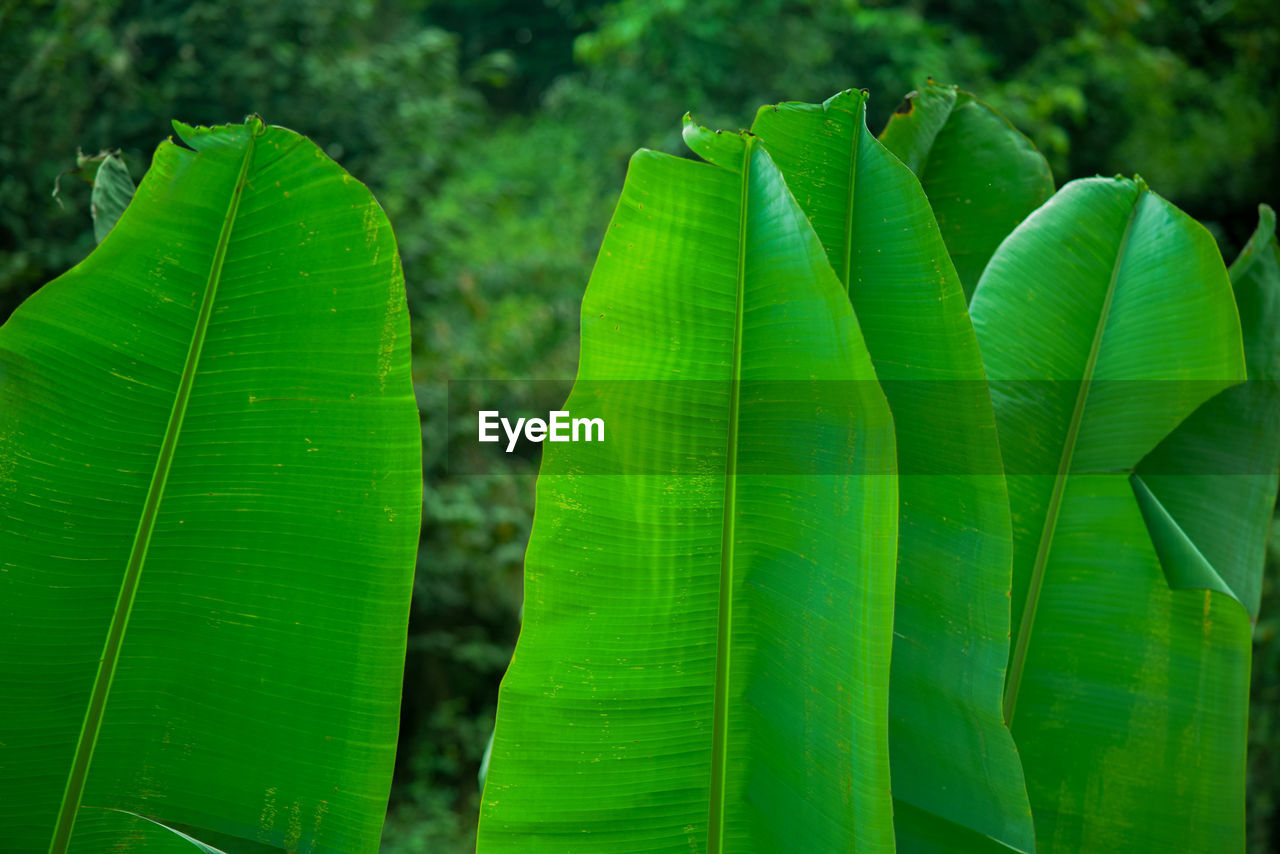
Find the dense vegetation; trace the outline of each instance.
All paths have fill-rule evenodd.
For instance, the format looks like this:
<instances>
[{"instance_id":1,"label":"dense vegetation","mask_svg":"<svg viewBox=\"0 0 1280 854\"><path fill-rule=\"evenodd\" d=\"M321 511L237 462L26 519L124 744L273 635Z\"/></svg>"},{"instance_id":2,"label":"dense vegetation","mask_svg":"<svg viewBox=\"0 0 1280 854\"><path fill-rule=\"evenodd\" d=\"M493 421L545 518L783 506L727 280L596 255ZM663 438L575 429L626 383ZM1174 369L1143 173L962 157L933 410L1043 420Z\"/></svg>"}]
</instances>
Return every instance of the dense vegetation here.
<instances>
[{"instance_id":1,"label":"dense vegetation","mask_svg":"<svg viewBox=\"0 0 1280 854\"><path fill-rule=\"evenodd\" d=\"M930 76L979 92L1031 136L1050 160L1059 184L1074 176L1140 171L1161 193L1212 228L1227 258L1235 257L1255 224L1255 201L1280 199L1280 168L1276 164L1280 92L1266 83L1280 77L1280 23L1266 0L1221 4L1186 2L1041 4L1018 0L990 3L714 2L367 2L25 2L0 4L0 64L11 109L0 140L0 318L42 283L84 257L93 245L86 186L64 179L58 201L49 197L58 173L74 166L74 150L120 147L138 179L168 115L193 123L233 122L250 111L305 133L369 185L385 207L399 239L415 324L415 374L423 416L427 488L409 648L397 783L385 839L388 850L467 850L479 807L474 777L492 723L497 687L519 624L521 564L532 505L532 460L513 460L508 477L449 475L443 437L472 423L444 424L448 378L564 378L575 373L578 303L630 152L640 144L678 153L677 118L689 108L709 126L743 127L758 104L788 98L814 101L852 85L876 91L868 111L875 132L897 104L879 93L904 93ZM1256 633L1251 774L1251 845L1263 852L1273 837L1280 763L1276 581L1272 571Z\"/></svg>"}]
</instances>

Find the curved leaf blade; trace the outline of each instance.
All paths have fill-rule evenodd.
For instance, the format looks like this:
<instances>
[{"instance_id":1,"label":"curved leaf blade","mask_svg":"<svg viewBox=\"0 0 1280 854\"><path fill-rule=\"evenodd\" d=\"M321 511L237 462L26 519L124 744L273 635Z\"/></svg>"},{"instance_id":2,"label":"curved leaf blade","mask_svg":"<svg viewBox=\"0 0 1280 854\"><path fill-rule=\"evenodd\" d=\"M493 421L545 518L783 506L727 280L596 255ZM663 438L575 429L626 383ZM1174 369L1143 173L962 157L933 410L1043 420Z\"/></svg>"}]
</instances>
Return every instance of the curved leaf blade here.
<instances>
[{"instance_id":1,"label":"curved leaf blade","mask_svg":"<svg viewBox=\"0 0 1280 854\"><path fill-rule=\"evenodd\" d=\"M1229 269L1241 323L1249 383L1226 390L1200 407L1138 465L1133 478L1134 489L1170 585L1176 589L1213 589L1238 600L1253 620L1257 620L1267 539L1280 482L1280 314L1280 247L1275 238L1275 213L1265 205L1260 208L1260 223L1245 251Z\"/></svg>"},{"instance_id":2,"label":"curved leaf blade","mask_svg":"<svg viewBox=\"0 0 1280 854\"><path fill-rule=\"evenodd\" d=\"M115 809L281 848L341 851L376 850L389 784L420 497L418 430L408 371L408 321L399 264L389 224L368 191L299 135L252 120L244 126L176 129L194 150L163 142L125 215L88 259L32 296L0 329L0 652L0 682L19 687L0 700L0 762L5 769L0 818L9 850L60 850L75 841L72 817L90 807Z\"/></svg>"},{"instance_id":3,"label":"curved leaf blade","mask_svg":"<svg viewBox=\"0 0 1280 854\"><path fill-rule=\"evenodd\" d=\"M761 109L752 129L764 142L811 221L847 289L894 416L902 481L890 710L890 745L897 843L901 851L1033 850L1034 836L1020 762L1000 710L1008 648L1011 541L1009 513L993 413L981 359L961 288L919 182L865 127L865 93L847 91L821 104L786 103Z\"/></svg>"},{"instance_id":4,"label":"curved leaf blade","mask_svg":"<svg viewBox=\"0 0 1280 854\"><path fill-rule=\"evenodd\" d=\"M893 851L886 722L897 496L891 419L849 305L818 241L767 154L755 139L690 128L687 135L713 138L730 165L720 167L642 151L635 156L584 299L581 368L566 409L602 414L613 438L601 445L547 446L538 483L537 511L526 563L526 609L520 640L502 688L481 818L479 851ZM803 399L813 384L820 388L812 406Z\"/></svg>"},{"instance_id":5,"label":"curved leaf blade","mask_svg":"<svg viewBox=\"0 0 1280 854\"><path fill-rule=\"evenodd\" d=\"M1259 223L1248 244L1228 269L1241 319L1247 365L1250 378L1271 381L1280 381L1280 346L1277 342L1276 320L1280 313L1280 242L1277 238L1275 212L1269 205L1259 205Z\"/></svg>"},{"instance_id":6,"label":"curved leaf blade","mask_svg":"<svg viewBox=\"0 0 1280 854\"><path fill-rule=\"evenodd\" d=\"M193 837L177 829L135 813L107 808L82 808L76 822L75 840L70 850L75 854L88 854L119 848L122 839L127 839L134 848L160 854L228 854L222 850Z\"/></svg>"},{"instance_id":7,"label":"curved leaf blade","mask_svg":"<svg viewBox=\"0 0 1280 854\"><path fill-rule=\"evenodd\" d=\"M992 257L970 306L989 375L1008 478L1014 533L1015 642L1004 706L1023 760L1040 852L1074 851L1225 850L1242 844L1243 755L1249 647L1246 614L1216 594L1169 589L1127 477L1136 464L1206 398L1244 378L1244 362L1235 303L1212 237L1190 218L1134 180L1091 179L1072 182L1020 226Z\"/></svg>"},{"instance_id":8,"label":"curved leaf blade","mask_svg":"<svg viewBox=\"0 0 1280 854\"><path fill-rule=\"evenodd\" d=\"M1055 184L1047 161L1034 145L1000 114L968 92L928 81L923 89L909 94L882 132L879 140L918 176L929 199L952 261L959 275L967 299L971 298L986 264L1002 240L1010 234L1018 224L1053 194Z\"/></svg>"}]
</instances>

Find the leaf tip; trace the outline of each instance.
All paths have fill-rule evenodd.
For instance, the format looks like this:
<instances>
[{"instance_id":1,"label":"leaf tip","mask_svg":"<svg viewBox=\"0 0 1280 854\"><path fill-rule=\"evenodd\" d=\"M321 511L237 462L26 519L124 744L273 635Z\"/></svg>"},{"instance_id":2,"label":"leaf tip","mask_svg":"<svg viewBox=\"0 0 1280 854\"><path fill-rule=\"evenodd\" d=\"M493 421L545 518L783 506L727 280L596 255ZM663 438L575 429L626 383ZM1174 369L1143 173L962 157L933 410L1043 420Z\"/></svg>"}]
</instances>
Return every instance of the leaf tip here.
<instances>
[{"instance_id":1,"label":"leaf tip","mask_svg":"<svg viewBox=\"0 0 1280 854\"><path fill-rule=\"evenodd\" d=\"M172 119L171 124L173 129L180 141L190 147L192 147L192 140L196 134L196 128L193 126L176 119Z\"/></svg>"},{"instance_id":2,"label":"leaf tip","mask_svg":"<svg viewBox=\"0 0 1280 854\"><path fill-rule=\"evenodd\" d=\"M686 113L683 120L682 137L690 150L708 162L727 168L738 168L735 161L741 157L741 151L749 132L726 134L719 130L714 130L698 124L692 117L690 113Z\"/></svg>"},{"instance_id":3,"label":"leaf tip","mask_svg":"<svg viewBox=\"0 0 1280 854\"><path fill-rule=\"evenodd\" d=\"M1260 203L1258 207L1258 215L1260 227L1270 233L1274 233L1276 226L1276 215L1274 209L1269 205L1265 203Z\"/></svg>"}]
</instances>

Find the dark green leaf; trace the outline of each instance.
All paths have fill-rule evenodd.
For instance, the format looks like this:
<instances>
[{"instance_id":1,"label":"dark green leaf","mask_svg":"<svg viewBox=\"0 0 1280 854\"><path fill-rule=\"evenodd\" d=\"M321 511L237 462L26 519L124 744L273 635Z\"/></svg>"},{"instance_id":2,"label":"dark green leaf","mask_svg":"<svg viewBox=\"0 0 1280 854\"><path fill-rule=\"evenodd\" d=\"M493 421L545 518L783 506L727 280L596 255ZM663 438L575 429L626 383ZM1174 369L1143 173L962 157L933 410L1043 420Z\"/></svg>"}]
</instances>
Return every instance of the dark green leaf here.
<instances>
[{"instance_id":1,"label":"dark green leaf","mask_svg":"<svg viewBox=\"0 0 1280 854\"><path fill-rule=\"evenodd\" d=\"M1053 178L1046 160L1029 140L1000 115L970 93L929 81L921 91L911 93L881 133L881 142L920 178L967 296L971 297L985 266L998 245L1024 219L1054 193Z\"/></svg>"},{"instance_id":2,"label":"dark green leaf","mask_svg":"<svg viewBox=\"0 0 1280 854\"><path fill-rule=\"evenodd\" d=\"M106 153L96 172L91 197L91 208L96 242L100 243L113 228L128 205L135 191L135 186L119 151Z\"/></svg>"}]
</instances>

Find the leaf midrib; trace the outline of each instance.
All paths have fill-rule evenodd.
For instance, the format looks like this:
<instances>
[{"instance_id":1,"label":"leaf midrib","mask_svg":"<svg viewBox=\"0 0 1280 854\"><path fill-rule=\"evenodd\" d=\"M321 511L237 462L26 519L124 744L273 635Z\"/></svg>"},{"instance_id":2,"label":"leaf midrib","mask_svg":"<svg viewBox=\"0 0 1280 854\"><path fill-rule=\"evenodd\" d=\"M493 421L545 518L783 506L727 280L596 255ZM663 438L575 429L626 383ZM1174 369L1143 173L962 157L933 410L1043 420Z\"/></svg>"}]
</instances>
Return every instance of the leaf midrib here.
<instances>
[{"instance_id":1,"label":"leaf midrib","mask_svg":"<svg viewBox=\"0 0 1280 854\"><path fill-rule=\"evenodd\" d=\"M62 854L67 850L84 790L131 613L193 385L234 223L261 127L256 122L245 122L248 139L238 175L229 200L213 255L202 301L175 397L128 559L74 754L49 849L50 854Z\"/></svg>"},{"instance_id":2,"label":"leaf midrib","mask_svg":"<svg viewBox=\"0 0 1280 854\"><path fill-rule=\"evenodd\" d=\"M1036 611L1067 480L1103 337L1111 309L1119 274L1133 227L1145 190L1139 185L1113 264L1111 274L1065 439L1033 566L1008 675L1003 705L1006 726L1012 727Z\"/></svg>"},{"instance_id":3,"label":"leaf midrib","mask_svg":"<svg viewBox=\"0 0 1280 854\"><path fill-rule=\"evenodd\" d=\"M748 217L748 197L751 155L754 138L746 135L744 142L740 195L735 316L726 458L725 487L722 522L721 562L719 581L716 676L713 712L713 736L708 834L708 854L719 854L723 849L725 794L727 782L728 701L730 656L731 652L733 576L736 512L736 484L739 406L745 287L746 226Z\"/></svg>"},{"instance_id":4,"label":"leaf midrib","mask_svg":"<svg viewBox=\"0 0 1280 854\"><path fill-rule=\"evenodd\" d=\"M853 247L853 226L858 153L862 132L865 125L865 110L866 102L864 97L860 98L858 107L853 113L854 124L849 156L848 174L849 178L846 201L842 279L847 294L852 298L851 274Z\"/></svg>"}]
</instances>

